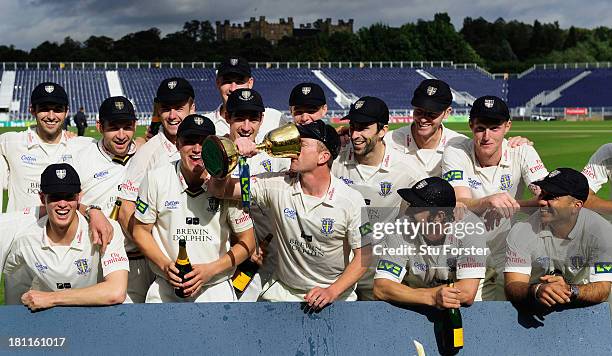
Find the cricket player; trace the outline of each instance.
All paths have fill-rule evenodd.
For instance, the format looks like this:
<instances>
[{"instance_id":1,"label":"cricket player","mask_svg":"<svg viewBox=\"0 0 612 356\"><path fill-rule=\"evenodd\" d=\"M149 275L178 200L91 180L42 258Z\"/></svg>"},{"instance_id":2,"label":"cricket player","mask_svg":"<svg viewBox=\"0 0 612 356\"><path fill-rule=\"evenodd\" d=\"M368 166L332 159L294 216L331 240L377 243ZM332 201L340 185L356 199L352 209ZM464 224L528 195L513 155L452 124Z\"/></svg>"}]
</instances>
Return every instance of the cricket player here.
<instances>
[{"instance_id":1,"label":"cricket player","mask_svg":"<svg viewBox=\"0 0 612 356\"><path fill-rule=\"evenodd\" d=\"M230 133L230 124L225 118L226 109L228 97L233 91L243 88L252 89L255 81L252 75L249 62L245 59L241 57L228 57L222 61L217 68L216 85L222 101L216 110L203 114L212 120L215 126L217 135L222 136ZM266 108L264 114L266 119L262 124L255 141L261 142L266 133L282 125L290 121L279 111L271 108Z\"/></svg>"},{"instance_id":2,"label":"cricket player","mask_svg":"<svg viewBox=\"0 0 612 356\"><path fill-rule=\"evenodd\" d=\"M403 199L395 192L401 187L410 187L426 176L420 176L408 163L400 153L385 144L384 138L388 130L389 112L387 105L379 98L367 96L359 99L352 105L348 114L344 119L350 121L350 130L351 144L346 146L332 166L332 174L337 177L350 187L359 191L364 198L370 224L395 221L399 214ZM372 264L357 285L357 293L360 300L375 300L372 290L376 261L372 260ZM372 243L379 243L383 241L377 240Z\"/></svg>"},{"instance_id":3,"label":"cricket player","mask_svg":"<svg viewBox=\"0 0 612 356\"><path fill-rule=\"evenodd\" d=\"M582 171L588 180L590 190L589 191L589 196L584 205L587 208L606 214L612 214L612 201L599 198L596 194L604 184L611 181L612 173L612 143L609 143L602 146L592 155L587 164Z\"/></svg>"},{"instance_id":4,"label":"cricket player","mask_svg":"<svg viewBox=\"0 0 612 356\"><path fill-rule=\"evenodd\" d=\"M306 301L312 309L320 309L336 300L356 300L355 285L365 271L369 262L371 226L361 213L365 205L362 195L331 174L332 161L337 157L340 147L339 137L334 128L318 120L307 125L297 125L301 136L301 151L299 157L292 158L290 168L296 175L281 173L266 173L251 178L251 199L261 206L267 207L272 215L271 223L278 238L278 266L272 279L265 286L260 299L271 301ZM219 196L240 199L240 186L237 180L210 180L210 188ZM253 156L257 151L252 141L245 139L235 141L242 155Z\"/></svg>"},{"instance_id":5,"label":"cricket player","mask_svg":"<svg viewBox=\"0 0 612 356\"><path fill-rule=\"evenodd\" d=\"M195 113L194 90L190 83L183 78L175 77L165 79L160 83L154 100L158 105L158 113L161 119L163 129L139 149L132 159L130 164L125 174L125 178L119 189L119 197L122 203L119 215L119 221L129 239L131 235L135 205L139 191L139 187L148 169L178 160L180 156L176 147L176 136L178 127L183 119L187 116Z\"/></svg>"},{"instance_id":6,"label":"cricket player","mask_svg":"<svg viewBox=\"0 0 612 356\"><path fill-rule=\"evenodd\" d=\"M229 95L226 105L226 121L230 126L229 138L234 141L242 137L248 138L254 142L263 123L267 120L265 116L265 107L261 95L253 89L241 88L234 91ZM276 265L276 248L277 243L270 222L271 217L269 211L253 202L250 209L250 214L254 226L255 234L259 241L260 251L255 251L252 260L257 263L262 266L240 298L240 301L257 301L263 285L270 277ZM288 170L290 163L289 158L277 158L271 157L265 152L260 152L254 156L246 158L246 162L249 166L249 175L256 175L268 172L279 172ZM240 178L238 165L231 176L235 178Z\"/></svg>"},{"instance_id":7,"label":"cricket player","mask_svg":"<svg viewBox=\"0 0 612 356\"><path fill-rule=\"evenodd\" d=\"M473 133L473 138L445 148L443 156L443 176L454 188L457 201L462 203L471 211L484 218L491 228L495 225L496 233L491 235L492 240L487 243L491 251L488 262L488 269L482 292L482 300L504 299L501 271L503 267L506 234L510 227L510 218L522 206L537 206L537 199L522 200L525 188L535 181L542 179L548 173L540 157L534 148L528 144L512 148L504 137L511 128L510 114L506 103L500 98L493 96L482 96L475 101L470 112L469 126Z\"/></svg>"},{"instance_id":8,"label":"cricket player","mask_svg":"<svg viewBox=\"0 0 612 356\"><path fill-rule=\"evenodd\" d=\"M124 182L126 171L131 163L137 148L133 140L136 129L136 117L133 105L128 99L122 96L106 98L100 106L97 128L102 135L101 139L77 153L74 166L81 178L81 204L99 206L105 216L109 216L115 205L121 184ZM130 269L126 302L143 303L150 285L155 277L144 258L132 240L125 238L125 245L130 265Z\"/></svg>"},{"instance_id":9,"label":"cricket player","mask_svg":"<svg viewBox=\"0 0 612 356\"><path fill-rule=\"evenodd\" d=\"M234 302L236 298L230 279L234 272L235 267L251 255L255 245L253 228L249 215L240 208L240 203L220 200L208 193L204 183L208 176L202 154L202 142L209 135L214 135L216 129L209 118L193 114L183 119L177 131L177 148L180 153L180 161L150 169L143 179L137 200L133 236L137 245L150 262L151 268L157 277L149 289L146 298L146 303L177 302ZM188 256L194 270L183 277L185 281L179 277L175 264L178 254L178 242L182 239L186 241ZM185 299L176 296L174 288L183 289ZM230 247L230 234L235 236L237 243Z\"/></svg>"},{"instance_id":10,"label":"cricket player","mask_svg":"<svg viewBox=\"0 0 612 356\"><path fill-rule=\"evenodd\" d=\"M383 245L378 245L373 254L378 258L374 285L374 293L377 299L397 303L434 306L440 308L458 308L462 305L471 305L475 299L480 279L485 277L486 251L484 247L486 230L484 224L473 214L467 214L461 219L454 218L453 209L456 203L454 190L449 183L438 177L429 177L418 182L411 188L398 189L398 193L409 205L406 216L402 217L416 223L431 224L425 229L416 229L407 233L396 233L388 237ZM462 228L471 222L474 227L473 232ZM454 282L454 286L449 286L449 282Z\"/></svg>"},{"instance_id":11,"label":"cricket player","mask_svg":"<svg viewBox=\"0 0 612 356\"><path fill-rule=\"evenodd\" d=\"M55 83L45 82L36 86L31 94L29 110L36 120L36 127L17 132L8 132L0 135L0 154L6 161L9 170L8 183L8 202L7 211L19 211L29 207L38 205L40 201L38 197L41 173L50 163L73 163L73 157L79 150L94 140L90 138L80 137L68 139L66 133L63 129L63 123L68 114L68 97L63 87Z\"/></svg>"},{"instance_id":12,"label":"cricket player","mask_svg":"<svg viewBox=\"0 0 612 356\"><path fill-rule=\"evenodd\" d=\"M586 177L571 168L559 168L550 172L544 179L533 183L540 187L539 203L540 209L530 216L528 220L515 224L508 235L505 266L505 290L508 300L519 303L533 304L549 308L562 304L587 305L605 302L609 297L612 279L612 240L610 223L598 214L583 207L589 195L589 186Z\"/></svg>"},{"instance_id":13,"label":"cricket player","mask_svg":"<svg viewBox=\"0 0 612 356\"><path fill-rule=\"evenodd\" d=\"M33 311L64 305L108 305L121 303L125 300L129 267L123 244L123 236L117 224L114 229L114 237L104 253L90 242L88 225L84 217L76 210L79 202L80 182L78 174L68 163L49 165L41 174L40 197L48 215L17 234L9 252L4 268L4 273L9 280L16 276L12 273L24 268L29 276L36 276L37 288L28 291L21 296L21 302Z\"/></svg>"}]
</instances>

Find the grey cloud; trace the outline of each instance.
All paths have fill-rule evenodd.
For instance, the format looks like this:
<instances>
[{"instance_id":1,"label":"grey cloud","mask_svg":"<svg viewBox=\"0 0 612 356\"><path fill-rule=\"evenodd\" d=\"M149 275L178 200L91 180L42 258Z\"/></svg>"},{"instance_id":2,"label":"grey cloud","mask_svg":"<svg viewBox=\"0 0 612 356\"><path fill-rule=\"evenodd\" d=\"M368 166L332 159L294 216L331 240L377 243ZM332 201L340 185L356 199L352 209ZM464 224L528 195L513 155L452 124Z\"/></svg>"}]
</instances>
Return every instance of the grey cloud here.
<instances>
[{"instance_id":1,"label":"grey cloud","mask_svg":"<svg viewBox=\"0 0 612 356\"><path fill-rule=\"evenodd\" d=\"M19 48L28 49L46 40L60 41L67 36L83 41L91 35L105 35L116 39L128 33L157 26L165 33L178 31L184 22L194 19L211 21L228 19L240 23L249 18L264 15L272 21L291 16L296 23L312 22L318 18L355 19L355 29L377 22L381 22L396 26L419 19L431 19L436 12L448 12L456 28L460 30L464 17L483 17L492 22L501 16L507 20L515 19L530 23L537 19L544 22L558 21L562 27L574 26L592 28L598 26L610 26L609 19L612 11L607 0L591 0L586 7L583 1L541 0L481 0L469 1L437 0L407 0L298 1L264 0L256 1L234 0L230 1L188 0L31 0L27 1L3 0L3 10L0 14L0 44L13 44Z\"/></svg>"}]
</instances>

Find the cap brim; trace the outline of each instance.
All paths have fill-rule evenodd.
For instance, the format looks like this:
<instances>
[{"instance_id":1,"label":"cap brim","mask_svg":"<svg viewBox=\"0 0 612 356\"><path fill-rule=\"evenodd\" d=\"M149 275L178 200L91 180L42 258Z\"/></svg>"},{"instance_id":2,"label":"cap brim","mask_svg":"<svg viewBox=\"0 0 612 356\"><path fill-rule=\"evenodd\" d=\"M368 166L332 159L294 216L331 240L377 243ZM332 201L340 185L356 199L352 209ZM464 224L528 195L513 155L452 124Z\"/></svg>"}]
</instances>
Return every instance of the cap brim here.
<instances>
[{"instance_id":1,"label":"cap brim","mask_svg":"<svg viewBox=\"0 0 612 356\"><path fill-rule=\"evenodd\" d=\"M79 193L80 193L81 190L80 185L61 184L53 184L55 185L41 186L41 192L44 194L70 193L74 194Z\"/></svg>"},{"instance_id":2,"label":"cap brim","mask_svg":"<svg viewBox=\"0 0 612 356\"><path fill-rule=\"evenodd\" d=\"M411 102L412 106L421 108L429 111L436 112L442 112L448 108L452 103L452 102L447 105L445 103L441 103L430 98L413 98Z\"/></svg>"},{"instance_id":3,"label":"cap brim","mask_svg":"<svg viewBox=\"0 0 612 356\"><path fill-rule=\"evenodd\" d=\"M217 77L220 77L229 74L236 74L250 78L252 75L250 71L241 70L241 69L232 68L228 68L226 69L218 70L217 73Z\"/></svg>"},{"instance_id":4,"label":"cap brim","mask_svg":"<svg viewBox=\"0 0 612 356\"><path fill-rule=\"evenodd\" d=\"M177 137L197 136L201 136L205 138L211 135L215 135L214 131L212 133L208 131L195 129L188 129L180 132L181 133L177 132Z\"/></svg>"},{"instance_id":5,"label":"cap brim","mask_svg":"<svg viewBox=\"0 0 612 356\"><path fill-rule=\"evenodd\" d=\"M351 114L349 112L349 114L342 118L341 120L348 120L353 122L364 123L372 123L379 122L385 124L389 122L380 121L379 119L364 115L359 113L355 113Z\"/></svg>"},{"instance_id":6,"label":"cap brim","mask_svg":"<svg viewBox=\"0 0 612 356\"><path fill-rule=\"evenodd\" d=\"M265 112L265 108L261 106L249 104L243 104L236 108L231 109L233 110L228 110L228 112L233 112L231 113L246 111L257 112L262 113L260 112Z\"/></svg>"},{"instance_id":7,"label":"cap brim","mask_svg":"<svg viewBox=\"0 0 612 356\"><path fill-rule=\"evenodd\" d=\"M35 100L32 101L32 104L36 105L44 103L48 103L59 104L68 106L68 101L64 98L49 96Z\"/></svg>"},{"instance_id":8,"label":"cap brim","mask_svg":"<svg viewBox=\"0 0 612 356\"><path fill-rule=\"evenodd\" d=\"M307 100L298 101L300 102L293 101L288 104L291 106L310 106L317 109L324 105L326 105L326 101L324 100L310 99L305 99Z\"/></svg>"},{"instance_id":9,"label":"cap brim","mask_svg":"<svg viewBox=\"0 0 612 356\"><path fill-rule=\"evenodd\" d=\"M409 203L410 203L410 207L430 207L431 205L429 204L419 196L416 194L412 188L401 188L403 189L398 189L397 192L402 198L404 200Z\"/></svg>"},{"instance_id":10,"label":"cap brim","mask_svg":"<svg viewBox=\"0 0 612 356\"><path fill-rule=\"evenodd\" d=\"M176 94L163 97L155 97L154 101L158 103L178 103L186 101L190 98L191 98L191 95L186 93L178 93Z\"/></svg>"},{"instance_id":11,"label":"cap brim","mask_svg":"<svg viewBox=\"0 0 612 356\"><path fill-rule=\"evenodd\" d=\"M543 190L548 193L558 197L563 196L571 195L570 193L545 179L544 180L536 181L531 184L533 184L538 186Z\"/></svg>"},{"instance_id":12,"label":"cap brim","mask_svg":"<svg viewBox=\"0 0 612 356\"><path fill-rule=\"evenodd\" d=\"M100 121L136 121L137 119L135 115L123 114L119 114L115 115L110 115L98 117Z\"/></svg>"}]
</instances>

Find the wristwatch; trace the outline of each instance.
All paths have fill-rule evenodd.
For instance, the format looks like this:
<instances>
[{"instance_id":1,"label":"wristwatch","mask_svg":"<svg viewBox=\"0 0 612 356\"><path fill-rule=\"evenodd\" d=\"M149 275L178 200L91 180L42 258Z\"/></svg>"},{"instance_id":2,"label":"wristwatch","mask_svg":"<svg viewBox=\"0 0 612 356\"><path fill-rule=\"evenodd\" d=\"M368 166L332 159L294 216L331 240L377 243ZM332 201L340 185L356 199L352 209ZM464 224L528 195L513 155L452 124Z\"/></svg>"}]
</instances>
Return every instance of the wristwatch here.
<instances>
[{"instance_id":1,"label":"wristwatch","mask_svg":"<svg viewBox=\"0 0 612 356\"><path fill-rule=\"evenodd\" d=\"M97 210L101 211L102 209L100 206L96 205L88 205L85 210L85 217L87 220L88 222L90 219L90 210L94 209Z\"/></svg>"},{"instance_id":2,"label":"wristwatch","mask_svg":"<svg viewBox=\"0 0 612 356\"><path fill-rule=\"evenodd\" d=\"M579 289L577 285L575 284L571 284L569 285L571 294L570 296L570 300L573 301L577 299L579 295Z\"/></svg>"}]
</instances>

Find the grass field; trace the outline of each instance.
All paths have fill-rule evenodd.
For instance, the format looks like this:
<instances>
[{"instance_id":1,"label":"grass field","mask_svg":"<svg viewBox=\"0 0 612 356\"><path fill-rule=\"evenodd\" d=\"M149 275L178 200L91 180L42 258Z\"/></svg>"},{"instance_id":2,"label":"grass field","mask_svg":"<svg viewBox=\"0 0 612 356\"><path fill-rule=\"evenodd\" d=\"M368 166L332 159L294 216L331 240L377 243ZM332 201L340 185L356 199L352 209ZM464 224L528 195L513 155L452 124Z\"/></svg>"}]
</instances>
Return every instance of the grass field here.
<instances>
[{"instance_id":1,"label":"grass field","mask_svg":"<svg viewBox=\"0 0 612 356\"><path fill-rule=\"evenodd\" d=\"M515 136L519 135L528 138L534 142L534 146L540 155L548 170L560 167L570 167L580 171L597 148L606 143L611 142L612 126L612 121L582 122L517 122L513 126L509 136ZM469 128L466 123L454 123L447 126L452 129L470 136ZM605 185L598 193L601 198L609 198L609 185ZM98 133L92 128L88 128L86 133L88 136L99 137ZM11 131L19 131L23 128L0 128L0 133ZM3 304L3 291L2 284L0 284L0 304ZM137 135L142 136L145 128L139 127ZM391 129L399 128L403 124L391 124ZM6 192L4 192L4 211L7 199Z\"/></svg>"}]
</instances>

